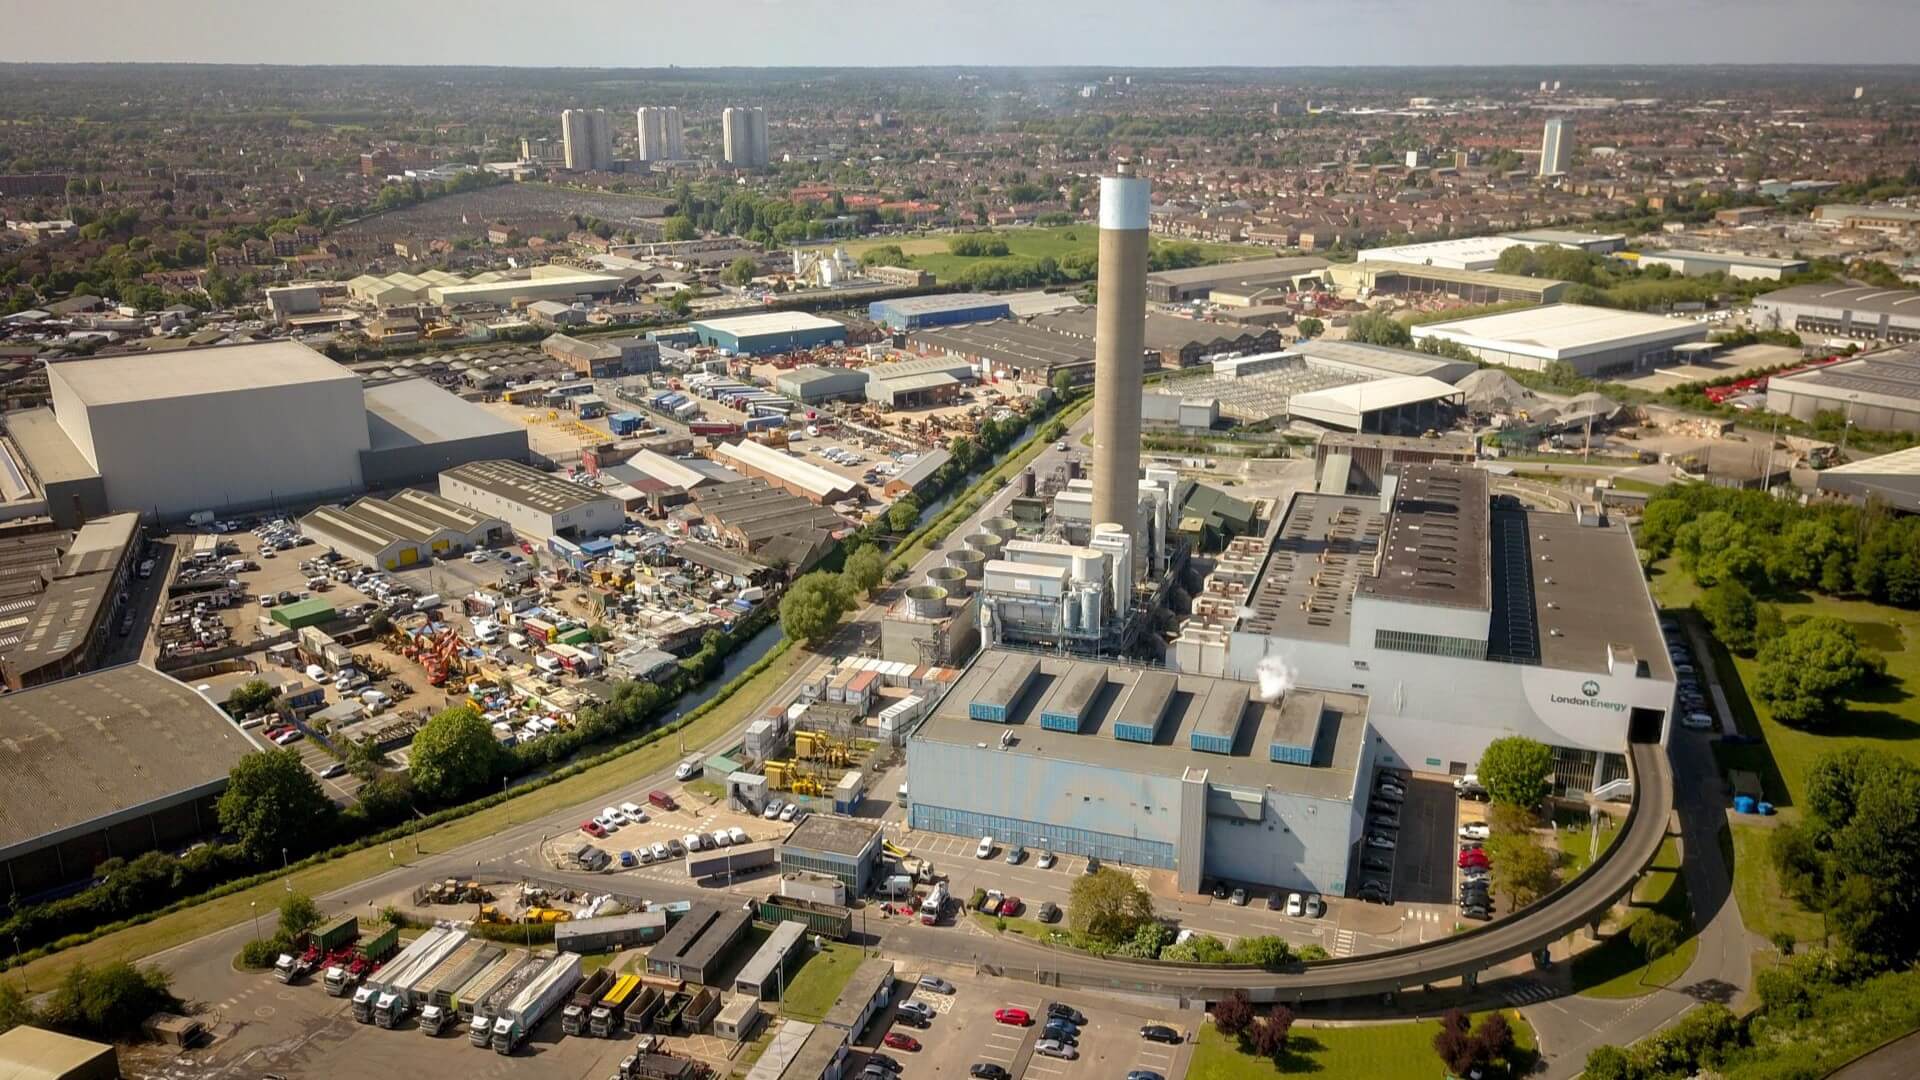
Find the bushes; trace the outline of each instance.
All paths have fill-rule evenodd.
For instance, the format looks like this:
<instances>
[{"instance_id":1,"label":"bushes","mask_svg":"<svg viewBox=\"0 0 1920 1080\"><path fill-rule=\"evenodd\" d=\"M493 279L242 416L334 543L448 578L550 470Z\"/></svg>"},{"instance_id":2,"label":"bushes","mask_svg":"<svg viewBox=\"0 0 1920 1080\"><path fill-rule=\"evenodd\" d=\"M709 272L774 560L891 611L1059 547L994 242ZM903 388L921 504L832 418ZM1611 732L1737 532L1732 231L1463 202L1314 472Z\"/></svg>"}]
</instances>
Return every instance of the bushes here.
<instances>
[{"instance_id":1,"label":"bushes","mask_svg":"<svg viewBox=\"0 0 1920 1080\"><path fill-rule=\"evenodd\" d=\"M158 1011L178 1009L179 1004L170 991L170 976L158 967L140 968L120 960L95 969L79 963L70 969L37 1012L20 1000L9 1000L0 1011L0 1021L7 1027L26 1021L71 1035L105 1041L122 1041L137 1034L146 1018Z\"/></svg>"},{"instance_id":2,"label":"bushes","mask_svg":"<svg viewBox=\"0 0 1920 1080\"><path fill-rule=\"evenodd\" d=\"M557 923L530 923L518 924L474 922L469 929L474 936L497 942L534 946L554 943Z\"/></svg>"},{"instance_id":3,"label":"bushes","mask_svg":"<svg viewBox=\"0 0 1920 1080\"><path fill-rule=\"evenodd\" d=\"M273 967L280 955L290 952L293 948L291 939L283 934L277 933L270 938L249 940L243 947L238 957L239 966L252 970L265 970Z\"/></svg>"}]
</instances>

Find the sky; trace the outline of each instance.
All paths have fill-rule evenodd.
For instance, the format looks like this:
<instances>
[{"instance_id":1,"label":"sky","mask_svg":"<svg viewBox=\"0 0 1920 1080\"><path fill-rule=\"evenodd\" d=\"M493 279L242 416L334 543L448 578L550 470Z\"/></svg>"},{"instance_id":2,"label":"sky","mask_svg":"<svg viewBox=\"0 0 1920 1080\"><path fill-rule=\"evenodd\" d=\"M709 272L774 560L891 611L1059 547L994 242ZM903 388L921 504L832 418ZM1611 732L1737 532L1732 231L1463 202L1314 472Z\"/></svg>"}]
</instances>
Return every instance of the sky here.
<instances>
[{"instance_id":1,"label":"sky","mask_svg":"<svg viewBox=\"0 0 1920 1080\"><path fill-rule=\"evenodd\" d=\"M445 65L502 65L534 67L1056 65L1129 66L1316 66L1766 63L1913 63L1920 60L1920 0L1102 0L562 0L554 5L516 0L91 0L76 5L46 0L0 0L0 61Z\"/></svg>"}]
</instances>

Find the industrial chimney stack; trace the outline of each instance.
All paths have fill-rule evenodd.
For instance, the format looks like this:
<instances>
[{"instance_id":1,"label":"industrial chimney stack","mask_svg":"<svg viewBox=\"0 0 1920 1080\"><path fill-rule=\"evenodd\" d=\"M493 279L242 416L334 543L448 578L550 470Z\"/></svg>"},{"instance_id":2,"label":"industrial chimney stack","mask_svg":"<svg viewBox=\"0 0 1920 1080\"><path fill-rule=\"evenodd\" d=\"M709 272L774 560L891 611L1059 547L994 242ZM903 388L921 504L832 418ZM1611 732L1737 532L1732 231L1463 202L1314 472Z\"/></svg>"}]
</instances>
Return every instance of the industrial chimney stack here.
<instances>
[{"instance_id":1,"label":"industrial chimney stack","mask_svg":"<svg viewBox=\"0 0 1920 1080\"><path fill-rule=\"evenodd\" d=\"M1114 176L1103 176L1100 183L1098 297L1094 370L1095 378L1092 523L1113 522L1131 528L1138 515L1142 395L1150 184L1133 174L1129 163L1120 162Z\"/></svg>"}]
</instances>

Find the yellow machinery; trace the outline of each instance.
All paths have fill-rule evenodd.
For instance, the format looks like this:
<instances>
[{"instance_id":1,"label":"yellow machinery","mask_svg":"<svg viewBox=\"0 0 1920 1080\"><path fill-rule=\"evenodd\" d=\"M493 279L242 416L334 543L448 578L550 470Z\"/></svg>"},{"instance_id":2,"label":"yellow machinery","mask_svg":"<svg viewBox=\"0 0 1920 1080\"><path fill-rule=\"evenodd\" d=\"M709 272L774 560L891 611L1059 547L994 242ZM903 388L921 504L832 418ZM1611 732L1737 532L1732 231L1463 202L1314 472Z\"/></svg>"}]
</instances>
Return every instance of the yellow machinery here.
<instances>
[{"instance_id":1,"label":"yellow machinery","mask_svg":"<svg viewBox=\"0 0 1920 1080\"><path fill-rule=\"evenodd\" d=\"M841 768L850 765L851 757L848 745L820 732L799 731L795 736L795 752L799 758Z\"/></svg>"},{"instance_id":2,"label":"yellow machinery","mask_svg":"<svg viewBox=\"0 0 1920 1080\"><path fill-rule=\"evenodd\" d=\"M764 770L771 790L787 790L791 779L796 775L797 771L794 761L774 760L767 762Z\"/></svg>"}]
</instances>

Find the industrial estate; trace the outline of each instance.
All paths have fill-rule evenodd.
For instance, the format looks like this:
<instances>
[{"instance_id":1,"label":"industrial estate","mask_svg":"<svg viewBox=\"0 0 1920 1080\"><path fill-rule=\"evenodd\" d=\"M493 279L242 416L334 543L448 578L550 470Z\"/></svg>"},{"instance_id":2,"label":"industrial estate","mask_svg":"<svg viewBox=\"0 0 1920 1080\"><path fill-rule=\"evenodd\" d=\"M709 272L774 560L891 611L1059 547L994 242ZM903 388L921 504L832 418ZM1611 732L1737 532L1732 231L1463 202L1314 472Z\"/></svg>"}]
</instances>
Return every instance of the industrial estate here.
<instances>
[{"instance_id":1,"label":"industrial estate","mask_svg":"<svg viewBox=\"0 0 1920 1080\"><path fill-rule=\"evenodd\" d=\"M1915 792L1910 649L1920 588L1920 186L1911 70L1873 87L1760 68L1709 92L1691 76L1408 72L1308 86L1273 73L964 74L958 89L877 70L867 91L764 73L487 83L492 105L454 104L413 74L287 70L299 125L218 147L259 121L192 115L241 74L160 67L151 89L58 66L1 71L0 140L0 680L0 855L8 890L0 1076L295 1077L362 1069L641 1078L1079 1080L1083 1077L1727 1076L1790 1059L1809 1077L1920 1053L1888 1002L1912 1000L1911 823L1872 792ZM61 116L131 116L99 96L110 90L180 125L181 153L45 134Z\"/></svg>"}]
</instances>

